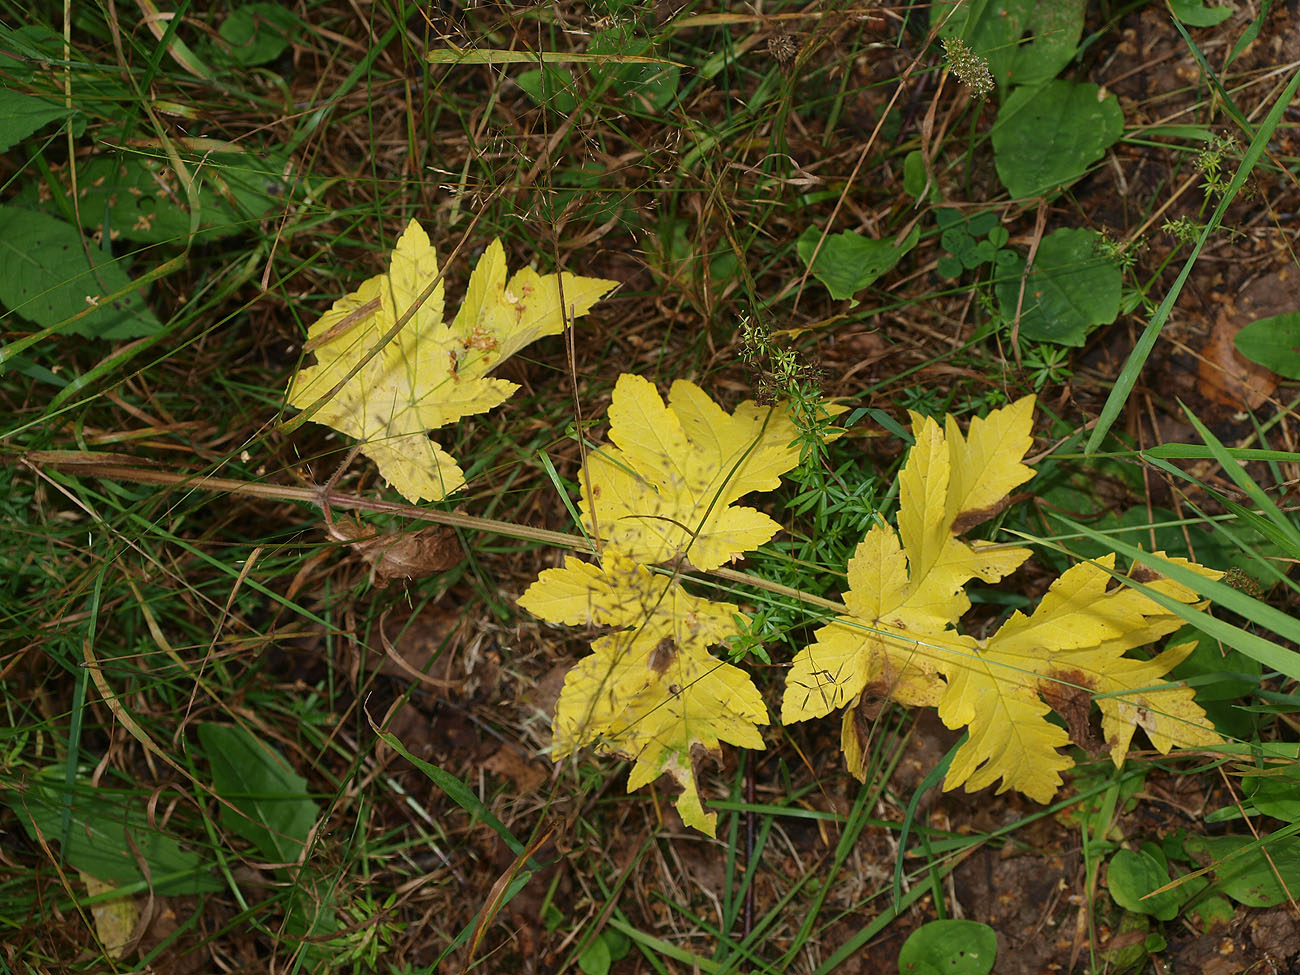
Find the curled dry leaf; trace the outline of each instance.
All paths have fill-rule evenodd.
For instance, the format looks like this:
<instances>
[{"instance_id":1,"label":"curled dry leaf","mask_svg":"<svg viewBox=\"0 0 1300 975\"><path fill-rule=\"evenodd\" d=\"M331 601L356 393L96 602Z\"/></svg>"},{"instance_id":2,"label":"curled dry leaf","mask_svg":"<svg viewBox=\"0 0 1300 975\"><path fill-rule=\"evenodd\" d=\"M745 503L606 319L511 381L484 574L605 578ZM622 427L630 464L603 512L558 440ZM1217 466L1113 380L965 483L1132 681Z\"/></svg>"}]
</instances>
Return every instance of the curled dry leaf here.
<instances>
[{"instance_id":1,"label":"curled dry leaf","mask_svg":"<svg viewBox=\"0 0 1300 975\"><path fill-rule=\"evenodd\" d=\"M354 552L370 564L375 587L385 588L395 580L414 580L449 570L463 559L463 551L454 531L448 527L437 526L413 532L382 534L369 533L356 521L349 519L333 522L330 533L336 538L349 543Z\"/></svg>"}]
</instances>

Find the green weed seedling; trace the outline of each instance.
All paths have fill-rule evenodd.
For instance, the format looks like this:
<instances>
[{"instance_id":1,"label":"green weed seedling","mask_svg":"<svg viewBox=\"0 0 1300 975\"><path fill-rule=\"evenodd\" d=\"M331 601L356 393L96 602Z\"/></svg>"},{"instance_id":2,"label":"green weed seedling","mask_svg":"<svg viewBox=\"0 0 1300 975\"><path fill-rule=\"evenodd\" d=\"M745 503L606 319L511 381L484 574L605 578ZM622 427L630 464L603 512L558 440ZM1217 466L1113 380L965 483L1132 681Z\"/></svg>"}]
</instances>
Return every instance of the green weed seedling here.
<instances>
[{"instance_id":1,"label":"green weed seedling","mask_svg":"<svg viewBox=\"0 0 1300 975\"><path fill-rule=\"evenodd\" d=\"M586 975L608 975L613 963L627 956L631 949L631 941L625 933L610 929L601 932L583 951L578 957L577 963L580 970Z\"/></svg>"},{"instance_id":2,"label":"green weed seedling","mask_svg":"<svg viewBox=\"0 0 1300 975\"><path fill-rule=\"evenodd\" d=\"M1005 247L1009 239L1009 232L1001 224L995 212L988 211L964 218L960 210L944 206L935 210L936 221L941 231L940 244L946 254L938 259L936 270L940 277L951 280L959 279L965 271L973 271L985 265L995 267L995 274L1015 274L1023 263L1016 251Z\"/></svg>"}]
</instances>

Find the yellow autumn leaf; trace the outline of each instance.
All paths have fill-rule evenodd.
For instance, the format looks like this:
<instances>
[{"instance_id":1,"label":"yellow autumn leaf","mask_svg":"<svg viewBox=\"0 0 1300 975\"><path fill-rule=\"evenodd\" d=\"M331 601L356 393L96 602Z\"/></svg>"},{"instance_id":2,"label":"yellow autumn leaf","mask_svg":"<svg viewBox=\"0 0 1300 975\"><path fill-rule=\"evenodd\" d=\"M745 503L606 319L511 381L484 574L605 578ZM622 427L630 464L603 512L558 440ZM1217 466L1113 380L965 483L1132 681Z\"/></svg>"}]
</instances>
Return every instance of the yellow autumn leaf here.
<instances>
[{"instance_id":1,"label":"yellow autumn leaf","mask_svg":"<svg viewBox=\"0 0 1300 975\"><path fill-rule=\"evenodd\" d=\"M443 320L444 290L441 281L420 301L438 275L437 257L425 231L413 219L396 243L387 273L368 279L354 292L340 299L308 330L309 341L315 343L316 364L300 370L287 394L290 406L311 411L310 418L359 441L363 452L377 463L381 474L409 501L439 500L464 485L464 474L454 460L428 437L428 432L501 404L517 390L516 384L486 376L493 367L535 339L563 331L567 317L582 317L617 282L564 274L562 285L558 274L540 275L526 267L507 280L504 249L498 239L489 246L471 275L464 302L450 327ZM408 313L408 321L384 344L384 339Z\"/></svg>"},{"instance_id":2,"label":"yellow autumn leaf","mask_svg":"<svg viewBox=\"0 0 1300 975\"><path fill-rule=\"evenodd\" d=\"M121 959L126 949L131 943L132 936L140 918L140 910L135 898L129 894L100 900L91 907L96 936L106 955L113 960ZM79 875L86 887L88 896L94 898L114 890L118 885L103 881L87 873L79 871Z\"/></svg>"},{"instance_id":3,"label":"yellow autumn leaf","mask_svg":"<svg viewBox=\"0 0 1300 975\"><path fill-rule=\"evenodd\" d=\"M799 461L798 430L787 406L762 406L746 401L729 415L694 384L680 379L673 383L666 404L650 381L625 373L617 382L609 411L611 445L589 455L590 495L584 480L581 509L588 531L643 564L658 564L682 557L700 569L716 568L769 540L781 527L764 513L732 503L749 492L772 490Z\"/></svg>"},{"instance_id":4,"label":"yellow autumn leaf","mask_svg":"<svg viewBox=\"0 0 1300 975\"><path fill-rule=\"evenodd\" d=\"M569 557L563 568L545 570L519 600L521 606L550 622L618 628L592 642L593 653L579 662L568 674L554 714L554 758L558 760L590 745L599 753L619 755L634 763L627 783L629 792L669 772L683 789L676 802L684 823L714 836L717 815L705 812L699 796L696 765L704 755L719 755L721 742L757 749L765 747L757 728L768 720L760 694L743 671L712 656L707 649L741 632L736 606L692 596L673 578L657 574L610 548L600 568Z\"/></svg>"},{"instance_id":5,"label":"yellow autumn leaf","mask_svg":"<svg viewBox=\"0 0 1300 975\"><path fill-rule=\"evenodd\" d=\"M795 656L783 700L782 721L788 723L824 715L859 699L863 693L890 698L906 706L936 706L944 688L937 661L944 655L968 653L973 643L952 628L970 606L963 587L973 577L992 583L1012 572L1030 554L1027 549L965 542L954 534L960 521L975 524L980 512L994 508L1007 493L1033 475L1020 461L1031 444L1033 398L1028 396L972 425L966 438L950 423L948 435L931 419L912 414L915 443L899 478L899 530L874 524L848 564L849 591L843 597L849 612L814 633L814 643ZM982 473L969 469L982 461L988 469Z\"/></svg>"},{"instance_id":6,"label":"yellow autumn leaf","mask_svg":"<svg viewBox=\"0 0 1300 975\"><path fill-rule=\"evenodd\" d=\"M846 613L815 632L814 643L795 656L783 700L782 721L793 722L848 708L842 722L843 747L852 772L865 775L860 714L883 698L911 707L935 707L947 727L969 731L945 778L944 789L964 785L969 792L999 782L999 792L1013 788L1040 802L1050 802L1072 760L1060 750L1072 740L1084 747L1106 748L1117 765L1125 758L1135 727L1142 726L1156 749L1205 746L1220 741L1189 689L1162 679L1190 650L1175 647L1148 661L1124 656L1176 630L1183 621L1137 589L1112 584L1113 557L1075 566L1058 578L1031 616L1017 612L986 641L961 633L956 626L970 605L963 588L973 578L993 583L1015 569L1029 553L1026 549L963 541L956 536L1000 511L1010 491L1033 474L1021 461L1031 443L1032 399L1026 398L973 424L964 438L950 417L944 432L931 420L912 415L916 443L900 476L899 529L873 525L849 562ZM1166 578L1147 578L1148 586L1178 602L1195 603L1196 593ZM1100 709L1102 735L1092 742L1091 708ZM1053 709L1065 719L1068 730L1047 720ZM1220 573L1176 560L1211 579Z\"/></svg>"},{"instance_id":7,"label":"yellow autumn leaf","mask_svg":"<svg viewBox=\"0 0 1300 975\"><path fill-rule=\"evenodd\" d=\"M971 735L955 756L944 783L945 790L964 784L969 792L1000 781L999 793L1011 787L1042 803L1049 802L1061 784L1059 772L1071 767L1073 761L1056 750L1072 740L1084 747L1105 746L1117 766L1123 763L1135 727L1142 726L1157 749L1166 754L1172 747L1200 747L1222 742L1188 688L1162 679L1191 649L1176 647L1148 661L1123 656L1128 650L1154 642L1183 626L1183 620L1137 589L1112 585L1113 554L1091 563L1078 563L1056 580L1030 617L1017 612L970 657L942 662L948 685L937 713L949 728L967 727ZM1197 603L1197 593L1166 578L1145 581L1161 594L1182 603ZM1101 711L1103 739L1091 743L1090 708L1094 700ZM1171 560L1211 579L1221 574L1178 558ZM1068 731L1046 720L1049 709L1066 719Z\"/></svg>"}]
</instances>

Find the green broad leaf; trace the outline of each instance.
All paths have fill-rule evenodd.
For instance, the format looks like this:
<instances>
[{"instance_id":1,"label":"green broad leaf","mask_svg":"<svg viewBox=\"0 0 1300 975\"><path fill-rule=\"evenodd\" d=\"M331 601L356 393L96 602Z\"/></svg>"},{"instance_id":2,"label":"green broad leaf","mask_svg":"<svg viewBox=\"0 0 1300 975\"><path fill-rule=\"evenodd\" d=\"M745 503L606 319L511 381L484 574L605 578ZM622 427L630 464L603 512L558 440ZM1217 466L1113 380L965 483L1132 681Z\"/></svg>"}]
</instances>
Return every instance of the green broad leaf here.
<instances>
[{"instance_id":1,"label":"green broad leaf","mask_svg":"<svg viewBox=\"0 0 1300 975\"><path fill-rule=\"evenodd\" d=\"M1122 136L1124 120L1118 100L1095 84L1051 81L1036 87L1016 87L1000 108L991 133L998 175L1013 199L1052 195L1079 179Z\"/></svg>"},{"instance_id":2,"label":"green broad leaf","mask_svg":"<svg viewBox=\"0 0 1300 975\"><path fill-rule=\"evenodd\" d=\"M923 154L918 150L913 150L905 156L903 166L904 190L910 196L917 199L921 199L927 188L932 185L926 168Z\"/></svg>"},{"instance_id":3,"label":"green broad leaf","mask_svg":"<svg viewBox=\"0 0 1300 975\"><path fill-rule=\"evenodd\" d=\"M1113 899L1126 910L1148 915L1163 921L1169 921L1176 917L1185 895L1179 887L1151 896L1147 896L1170 882L1167 866L1159 862L1149 853L1124 849L1117 852L1110 861L1107 876L1107 882Z\"/></svg>"},{"instance_id":4,"label":"green broad leaf","mask_svg":"<svg viewBox=\"0 0 1300 975\"><path fill-rule=\"evenodd\" d=\"M1246 326L1235 337L1236 348L1244 357L1289 379L1300 379L1300 311L1259 319Z\"/></svg>"},{"instance_id":5,"label":"green broad leaf","mask_svg":"<svg viewBox=\"0 0 1300 975\"><path fill-rule=\"evenodd\" d=\"M293 863L298 860L320 813L318 804L309 797L306 780L294 772L281 754L242 728L203 722L198 728L198 735L212 771L214 791L221 801L220 820L223 827L252 843L265 859L279 863Z\"/></svg>"},{"instance_id":6,"label":"green broad leaf","mask_svg":"<svg viewBox=\"0 0 1300 975\"><path fill-rule=\"evenodd\" d=\"M1151 918L1139 913L1125 912L1121 917L1117 928L1098 953L1095 971L1132 973L1140 969L1148 954L1147 942L1153 936Z\"/></svg>"},{"instance_id":7,"label":"green broad leaf","mask_svg":"<svg viewBox=\"0 0 1300 975\"><path fill-rule=\"evenodd\" d=\"M1228 899L1216 894L1210 894L1195 903L1188 911L1194 918L1196 926L1201 932L1207 933L1217 926L1225 925L1231 922L1235 916L1237 910Z\"/></svg>"},{"instance_id":8,"label":"green broad leaf","mask_svg":"<svg viewBox=\"0 0 1300 975\"><path fill-rule=\"evenodd\" d=\"M611 78L618 94L652 112L661 112L675 101L680 83L681 66L670 63L649 63L646 59L654 53L649 38L634 36L631 24L594 34L587 50L588 55L609 55L608 61L596 61L592 69L593 77L598 79ZM623 61L628 57L635 57L638 61Z\"/></svg>"},{"instance_id":9,"label":"green broad leaf","mask_svg":"<svg viewBox=\"0 0 1300 975\"><path fill-rule=\"evenodd\" d=\"M592 941L578 958L578 968L586 975L608 975L614 962L619 961L631 951L631 941L628 936L615 929L608 929L603 931Z\"/></svg>"},{"instance_id":10,"label":"green broad leaf","mask_svg":"<svg viewBox=\"0 0 1300 975\"><path fill-rule=\"evenodd\" d=\"M131 284L120 260L84 240L75 227L48 214L13 206L0 206L0 304L42 327L56 326L91 307L95 309L62 331L90 338L121 339L152 335L163 327Z\"/></svg>"},{"instance_id":11,"label":"green broad leaf","mask_svg":"<svg viewBox=\"0 0 1300 975\"><path fill-rule=\"evenodd\" d=\"M191 234L190 202L172 167L163 159L141 155L115 157L103 154L78 165L78 211L85 229L106 232L103 236L145 242L184 242ZM186 161L198 185L199 217L197 239L257 231L257 222L282 205L285 197L285 157L281 154L213 153ZM19 193L16 201L31 210L51 208L40 201L34 184ZM60 179L50 187L55 193L64 193L67 212L73 212L68 182Z\"/></svg>"},{"instance_id":12,"label":"green broad leaf","mask_svg":"<svg viewBox=\"0 0 1300 975\"><path fill-rule=\"evenodd\" d=\"M960 258L967 253L973 251L975 244L975 240L963 225L956 225L943 231L940 238L940 244L947 252Z\"/></svg>"},{"instance_id":13,"label":"green broad leaf","mask_svg":"<svg viewBox=\"0 0 1300 975\"><path fill-rule=\"evenodd\" d=\"M1189 837L1185 845L1188 851L1202 863L1213 866L1217 891L1237 902L1252 907L1273 907L1288 901L1287 890L1294 892L1300 889L1300 837L1290 836L1275 840L1265 839L1262 844L1250 836ZM1279 876L1286 886L1286 891L1279 882Z\"/></svg>"},{"instance_id":14,"label":"green broad leaf","mask_svg":"<svg viewBox=\"0 0 1300 975\"><path fill-rule=\"evenodd\" d=\"M523 71L515 79L520 88L539 106L548 107L561 114L570 114L576 109L578 102L575 96L575 78L569 69L548 65L542 68Z\"/></svg>"},{"instance_id":15,"label":"green broad leaf","mask_svg":"<svg viewBox=\"0 0 1300 975\"><path fill-rule=\"evenodd\" d=\"M4 791L2 800L14 811L33 843L42 840L58 851L65 865L116 885L139 884L159 895L185 895L222 889L224 885L209 874L210 864L198 854L184 851L172 836L149 824L139 797L94 787L80 782L69 792L63 780L64 768L51 765L17 788ZM69 826L64 844L59 847L66 815ZM141 858L149 873L147 878L140 868Z\"/></svg>"},{"instance_id":16,"label":"green broad leaf","mask_svg":"<svg viewBox=\"0 0 1300 975\"><path fill-rule=\"evenodd\" d=\"M1113 322L1119 313L1122 278L1121 269L1095 251L1099 235L1091 230L1063 228L1042 239L1025 286L1020 319L1020 339L1081 347L1094 327ZM1009 320L1014 318L1021 290L1021 273L1010 273L1000 278L995 287L1002 315Z\"/></svg>"},{"instance_id":17,"label":"green broad leaf","mask_svg":"<svg viewBox=\"0 0 1300 975\"><path fill-rule=\"evenodd\" d=\"M29 80L37 71L50 66L49 62L62 60L63 54L63 38L59 33L42 24L28 24L14 29L0 26L0 47L14 55L4 59L5 72L15 80Z\"/></svg>"},{"instance_id":18,"label":"green broad leaf","mask_svg":"<svg viewBox=\"0 0 1300 975\"><path fill-rule=\"evenodd\" d=\"M273 3L252 3L235 8L221 24L218 34L226 46L222 53L234 64L247 67L264 64L278 58L288 48L292 36L301 26L296 16L286 7Z\"/></svg>"},{"instance_id":19,"label":"green broad leaf","mask_svg":"<svg viewBox=\"0 0 1300 975\"><path fill-rule=\"evenodd\" d=\"M1260 813L1291 823L1300 820L1300 766L1279 766L1272 768L1265 774L1248 776L1243 779L1243 790Z\"/></svg>"},{"instance_id":20,"label":"green broad leaf","mask_svg":"<svg viewBox=\"0 0 1300 975\"><path fill-rule=\"evenodd\" d=\"M1170 0L1170 9L1178 20L1190 26L1199 27L1205 27L1216 26L1231 17L1233 10L1229 7L1207 7L1202 0Z\"/></svg>"},{"instance_id":21,"label":"green broad leaf","mask_svg":"<svg viewBox=\"0 0 1300 975\"><path fill-rule=\"evenodd\" d=\"M42 98L20 93L7 87L0 87L0 152L6 151L19 142L38 131L49 123L66 117L74 110Z\"/></svg>"},{"instance_id":22,"label":"green broad leaf","mask_svg":"<svg viewBox=\"0 0 1300 975\"><path fill-rule=\"evenodd\" d=\"M942 229L947 229L953 226L965 223L965 218L960 210L950 207L940 207L935 210L934 213L938 226Z\"/></svg>"},{"instance_id":23,"label":"green broad leaf","mask_svg":"<svg viewBox=\"0 0 1300 975\"><path fill-rule=\"evenodd\" d=\"M578 958L578 966L585 975L608 975L612 962L609 947L603 936L598 936L592 941Z\"/></svg>"},{"instance_id":24,"label":"green broad leaf","mask_svg":"<svg viewBox=\"0 0 1300 975\"><path fill-rule=\"evenodd\" d=\"M944 24L942 35L963 38L974 52L988 60L990 71L1000 87L1038 84L1052 79L1074 58L1082 35L1086 0L1001 0L997 3L961 2L961 8L949 17L958 0L940 0L931 6L931 26Z\"/></svg>"},{"instance_id":25,"label":"green broad leaf","mask_svg":"<svg viewBox=\"0 0 1300 975\"><path fill-rule=\"evenodd\" d=\"M999 223L997 214L991 210L972 216L967 223L967 231L974 237L981 237L990 233Z\"/></svg>"},{"instance_id":26,"label":"green broad leaf","mask_svg":"<svg viewBox=\"0 0 1300 975\"><path fill-rule=\"evenodd\" d=\"M799 255L806 265L811 265L811 272L827 289L835 300L850 299L895 266L919 241L919 227L915 227L897 247L889 240L875 240L850 231L828 236L823 243L814 263L812 259L821 235L820 229L810 226L799 236L796 247Z\"/></svg>"},{"instance_id":27,"label":"green broad leaf","mask_svg":"<svg viewBox=\"0 0 1300 975\"><path fill-rule=\"evenodd\" d=\"M1201 703L1235 700L1259 688L1262 671L1260 663L1233 649L1223 646L1217 641L1189 625L1181 628L1165 640L1165 646L1176 646L1194 641L1197 648L1171 671L1171 678L1188 682L1195 688L1197 701Z\"/></svg>"},{"instance_id":28,"label":"green broad leaf","mask_svg":"<svg viewBox=\"0 0 1300 975\"><path fill-rule=\"evenodd\" d=\"M987 975L993 968L997 951L997 938L992 928L982 923L964 920L938 920L923 925L910 935L901 949L898 960L899 975Z\"/></svg>"}]
</instances>

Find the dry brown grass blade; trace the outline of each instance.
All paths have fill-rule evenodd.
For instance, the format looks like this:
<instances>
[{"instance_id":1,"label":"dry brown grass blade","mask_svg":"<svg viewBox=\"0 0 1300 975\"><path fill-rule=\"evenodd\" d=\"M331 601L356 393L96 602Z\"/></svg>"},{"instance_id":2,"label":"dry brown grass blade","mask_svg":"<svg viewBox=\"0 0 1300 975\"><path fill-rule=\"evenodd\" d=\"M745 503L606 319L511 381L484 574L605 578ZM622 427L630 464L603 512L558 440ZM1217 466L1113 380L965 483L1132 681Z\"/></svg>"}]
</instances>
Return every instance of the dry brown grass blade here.
<instances>
[{"instance_id":1,"label":"dry brown grass blade","mask_svg":"<svg viewBox=\"0 0 1300 975\"><path fill-rule=\"evenodd\" d=\"M518 874L528 860L549 840L555 829L552 825L520 852L511 865L494 883L480 912L468 944L468 953L461 973L467 973L472 966L474 956L489 926L504 905L504 897L509 885Z\"/></svg>"}]
</instances>

